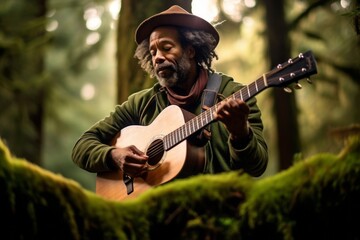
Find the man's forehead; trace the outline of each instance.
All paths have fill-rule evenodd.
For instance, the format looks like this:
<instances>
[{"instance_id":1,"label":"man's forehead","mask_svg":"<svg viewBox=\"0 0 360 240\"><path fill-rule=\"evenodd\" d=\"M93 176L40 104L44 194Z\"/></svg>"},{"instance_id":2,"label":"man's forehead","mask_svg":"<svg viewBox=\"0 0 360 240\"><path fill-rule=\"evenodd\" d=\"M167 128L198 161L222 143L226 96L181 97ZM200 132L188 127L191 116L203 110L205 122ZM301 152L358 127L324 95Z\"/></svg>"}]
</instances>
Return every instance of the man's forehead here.
<instances>
[{"instance_id":1,"label":"man's forehead","mask_svg":"<svg viewBox=\"0 0 360 240\"><path fill-rule=\"evenodd\" d=\"M155 28L150 35L150 39L149 37L150 42L154 40L161 39L161 38L178 39L178 32L176 28L175 27L167 26L163 26L161 27Z\"/></svg>"}]
</instances>

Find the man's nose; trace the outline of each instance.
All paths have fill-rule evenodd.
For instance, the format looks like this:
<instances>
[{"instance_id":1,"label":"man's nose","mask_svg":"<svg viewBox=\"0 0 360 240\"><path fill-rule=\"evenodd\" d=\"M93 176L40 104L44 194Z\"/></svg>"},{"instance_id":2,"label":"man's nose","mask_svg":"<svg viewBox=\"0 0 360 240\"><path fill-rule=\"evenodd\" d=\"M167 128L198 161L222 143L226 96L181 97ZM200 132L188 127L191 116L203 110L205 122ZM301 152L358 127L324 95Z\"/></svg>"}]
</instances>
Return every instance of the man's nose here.
<instances>
[{"instance_id":1,"label":"man's nose","mask_svg":"<svg viewBox=\"0 0 360 240\"><path fill-rule=\"evenodd\" d=\"M161 63L165 61L165 58L162 52L161 51L157 51L155 56L154 57L154 61L156 64Z\"/></svg>"}]
</instances>

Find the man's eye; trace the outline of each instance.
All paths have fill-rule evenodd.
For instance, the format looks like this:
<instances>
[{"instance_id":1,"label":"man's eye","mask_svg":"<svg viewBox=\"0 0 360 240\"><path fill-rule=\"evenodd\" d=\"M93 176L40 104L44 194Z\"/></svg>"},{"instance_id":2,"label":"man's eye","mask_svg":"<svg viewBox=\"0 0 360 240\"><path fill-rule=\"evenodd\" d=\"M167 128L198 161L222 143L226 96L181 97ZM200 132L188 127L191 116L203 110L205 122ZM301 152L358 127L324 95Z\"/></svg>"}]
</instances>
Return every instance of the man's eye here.
<instances>
[{"instance_id":1,"label":"man's eye","mask_svg":"<svg viewBox=\"0 0 360 240\"><path fill-rule=\"evenodd\" d=\"M170 51L172 47L170 46L165 46L163 47L164 51Z\"/></svg>"},{"instance_id":2,"label":"man's eye","mask_svg":"<svg viewBox=\"0 0 360 240\"><path fill-rule=\"evenodd\" d=\"M156 51L152 51L154 50L150 51L150 54L151 56L155 56L156 55Z\"/></svg>"}]
</instances>

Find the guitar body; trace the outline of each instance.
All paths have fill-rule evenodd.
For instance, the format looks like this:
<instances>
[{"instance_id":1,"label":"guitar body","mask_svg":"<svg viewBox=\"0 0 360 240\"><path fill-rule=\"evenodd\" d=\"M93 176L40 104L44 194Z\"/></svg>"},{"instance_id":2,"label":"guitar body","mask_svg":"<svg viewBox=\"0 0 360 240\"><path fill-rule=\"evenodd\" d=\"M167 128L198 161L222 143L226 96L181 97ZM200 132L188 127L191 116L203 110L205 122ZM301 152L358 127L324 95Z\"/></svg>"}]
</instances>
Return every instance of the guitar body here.
<instances>
[{"instance_id":1,"label":"guitar body","mask_svg":"<svg viewBox=\"0 0 360 240\"><path fill-rule=\"evenodd\" d=\"M160 157L152 160L151 157L148 162L152 162L153 169L138 177L133 178L133 192L128 194L124 179L124 175L123 171L103 172L97 174L96 183L96 193L108 199L115 200L122 200L136 197L141 193L151 188L167 182L175 178L179 178L189 176L203 171L205 163L205 157L204 148L193 145L188 141L184 140L167 151L163 150ZM179 107L172 105L162 111L154 121L149 126L142 126L134 125L122 129L119 136L116 140L115 147L125 147L133 145L145 153L150 149L149 146L156 141L162 141L163 137L183 125L190 116Z\"/></svg>"}]
</instances>

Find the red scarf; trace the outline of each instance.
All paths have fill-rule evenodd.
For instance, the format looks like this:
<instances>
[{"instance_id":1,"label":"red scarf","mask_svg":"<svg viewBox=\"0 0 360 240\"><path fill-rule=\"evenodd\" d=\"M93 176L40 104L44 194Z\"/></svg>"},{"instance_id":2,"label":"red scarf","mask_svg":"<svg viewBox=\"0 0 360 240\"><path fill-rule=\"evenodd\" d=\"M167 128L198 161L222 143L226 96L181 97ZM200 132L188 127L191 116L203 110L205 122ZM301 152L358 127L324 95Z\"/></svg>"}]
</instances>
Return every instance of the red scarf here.
<instances>
[{"instance_id":1,"label":"red scarf","mask_svg":"<svg viewBox=\"0 0 360 240\"><path fill-rule=\"evenodd\" d=\"M167 92L168 92L167 96L170 103L174 105L176 105L182 108L187 109L193 104L200 98L203 91L204 90L208 80L208 75L206 70L202 68L200 71L198 79L196 81L192 87L188 95L179 95L173 91L169 88L167 88Z\"/></svg>"}]
</instances>

